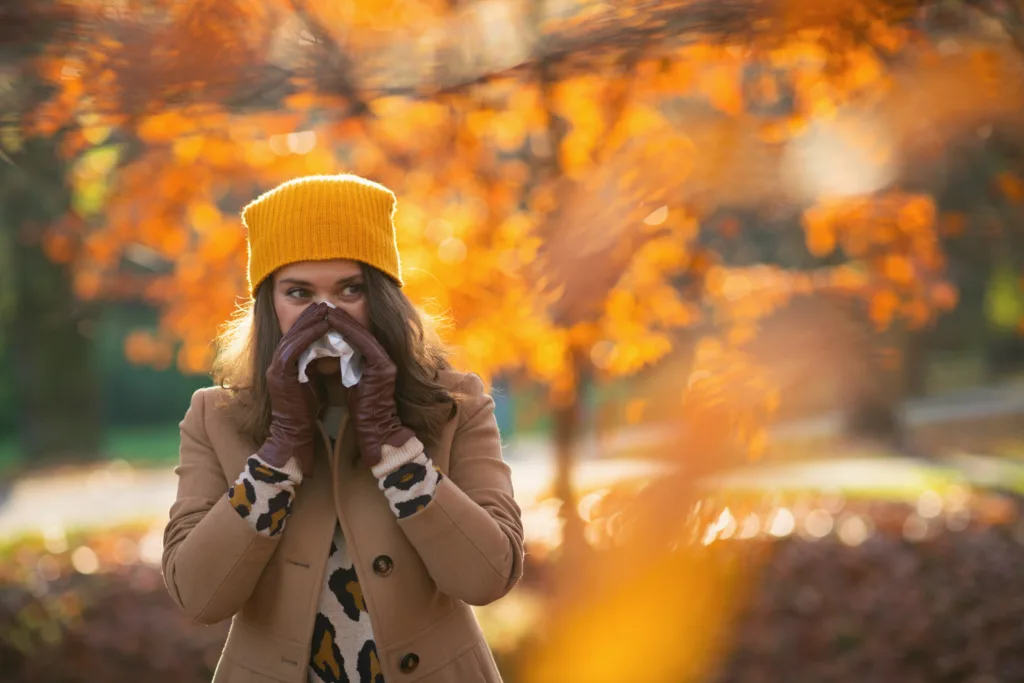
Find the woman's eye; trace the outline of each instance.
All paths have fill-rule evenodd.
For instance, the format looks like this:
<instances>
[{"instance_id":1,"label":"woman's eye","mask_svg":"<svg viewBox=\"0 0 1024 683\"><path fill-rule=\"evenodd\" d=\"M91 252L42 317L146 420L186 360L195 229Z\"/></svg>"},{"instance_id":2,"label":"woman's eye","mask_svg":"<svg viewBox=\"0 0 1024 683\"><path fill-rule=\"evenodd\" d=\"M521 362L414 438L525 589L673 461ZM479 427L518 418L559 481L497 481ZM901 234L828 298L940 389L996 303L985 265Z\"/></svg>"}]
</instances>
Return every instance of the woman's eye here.
<instances>
[{"instance_id":1,"label":"woman's eye","mask_svg":"<svg viewBox=\"0 0 1024 683\"><path fill-rule=\"evenodd\" d=\"M286 292L286 296L293 298L308 298L309 294L308 290L300 287L295 287L290 289Z\"/></svg>"},{"instance_id":2,"label":"woman's eye","mask_svg":"<svg viewBox=\"0 0 1024 683\"><path fill-rule=\"evenodd\" d=\"M348 297L358 296L360 294L364 291L364 287L362 283L356 283L344 286L342 290L342 295Z\"/></svg>"}]
</instances>

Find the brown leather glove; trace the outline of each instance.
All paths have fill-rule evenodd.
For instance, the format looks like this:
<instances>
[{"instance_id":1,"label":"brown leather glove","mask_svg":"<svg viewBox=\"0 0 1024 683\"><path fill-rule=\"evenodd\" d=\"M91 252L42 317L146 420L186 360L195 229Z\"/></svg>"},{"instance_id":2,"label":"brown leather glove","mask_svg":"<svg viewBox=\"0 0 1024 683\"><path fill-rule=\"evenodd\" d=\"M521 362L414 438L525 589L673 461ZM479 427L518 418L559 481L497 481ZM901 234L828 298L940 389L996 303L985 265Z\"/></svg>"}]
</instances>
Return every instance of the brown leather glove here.
<instances>
[{"instance_id":1,"label":"brown leather glove","mask_svg":"<svg viewBox=\"0 0 1024 683\"><path fill-rule=\"evenodd\" d=\"M340 309L331 308L327 313L327 319L330 326L339 332L352 347L362 355L362 375L360 381L349 389L348 398L349 418L354 427L363 464L370 467L378 464L381 458L381 447L385 444L395 447L401 447L414 436L413 432L402 424L398 415L395 397L396 366L375 337L352 317Z\"/></svg>"},{"instance_id":2,"label":"brown leather glove","mask_svg":"<svg viewBox=\"0 0 1024 683\"><path fill-rule=\"evenodd\" d=\"M271 404L271 420L268 438L258 451L259 457L272 466L284 467L291 457L296 457L305 476L312 476L317 430L316 421L319 408L319 399L313 382L303 384L298 381L298 360L300 355L314 341L328 332L329 326L326 320L327 306L321 303L308 306L279 342L266 374L267 386Z\"/></svg>"}]
</instances>

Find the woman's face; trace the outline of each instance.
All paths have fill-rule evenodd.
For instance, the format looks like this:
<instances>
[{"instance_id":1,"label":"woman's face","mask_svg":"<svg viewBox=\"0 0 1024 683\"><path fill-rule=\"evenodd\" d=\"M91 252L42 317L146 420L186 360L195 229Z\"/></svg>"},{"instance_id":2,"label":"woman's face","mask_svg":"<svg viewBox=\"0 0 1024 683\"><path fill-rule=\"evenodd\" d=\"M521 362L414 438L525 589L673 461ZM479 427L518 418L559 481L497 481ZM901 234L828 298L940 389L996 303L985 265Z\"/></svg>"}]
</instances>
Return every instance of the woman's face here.
<instances>
[{"instance_id":1,"label":"woman's face","mask_svg":"<svg viewBox=\"0 0 1024 683\"><path fill-rule=\"evenodd\" d=\"M275 311L283 334L289 330L300 315L309 305L319 302L328 302L345 311L365 327L370 327L366 291L361 268L358 262L345 259L299 262L282 267L273 274L273 299ZM340 371L336 359L323 358L314 362L321 373Z\"/></svg>"}]
</instances>

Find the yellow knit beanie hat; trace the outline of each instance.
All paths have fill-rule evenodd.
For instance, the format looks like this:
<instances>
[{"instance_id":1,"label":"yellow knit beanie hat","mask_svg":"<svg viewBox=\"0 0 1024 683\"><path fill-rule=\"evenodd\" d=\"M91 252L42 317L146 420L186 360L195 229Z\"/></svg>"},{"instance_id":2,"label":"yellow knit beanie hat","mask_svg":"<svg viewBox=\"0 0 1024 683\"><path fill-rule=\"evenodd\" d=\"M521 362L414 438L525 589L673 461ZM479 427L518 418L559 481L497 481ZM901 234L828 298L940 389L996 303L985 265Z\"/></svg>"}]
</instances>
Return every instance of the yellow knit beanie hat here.
<instances>
[{"instance_id":1,"label":"yellow knit beanie hat","mask_svg":"<svg viewBox=\"0 0 1024 683\"><path fill-rule=\"evenodd\" d=\"M393 219L396 203L395 195L384 186L357 176L343 175L302 177L287 182L263 194L244 208L241 216L248 233L248 278L250 295L254 296L259 285L278 268L295 262L337 259L357 260L377 268L402 285L401 268Z\"/></svg>"}]
</instances>

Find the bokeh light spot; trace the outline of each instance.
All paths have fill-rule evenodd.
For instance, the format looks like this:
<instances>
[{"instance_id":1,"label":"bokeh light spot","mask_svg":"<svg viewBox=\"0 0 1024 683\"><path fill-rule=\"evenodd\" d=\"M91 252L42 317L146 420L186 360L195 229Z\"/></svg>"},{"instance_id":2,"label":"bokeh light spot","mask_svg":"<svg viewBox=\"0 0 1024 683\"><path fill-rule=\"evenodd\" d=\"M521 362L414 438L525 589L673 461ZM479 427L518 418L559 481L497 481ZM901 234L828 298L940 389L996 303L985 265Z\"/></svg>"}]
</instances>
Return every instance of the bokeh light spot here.
<instances>
[{"instance_id":1,"label":"bokeh light spot","mask_svg":"<svg viewBox=\"0 0 1024 683\"><path fill-rule=\"evenodd\" d=\"M842 521L838 530L838 536L841 542L848 546L855 547L860 545L866 541L870 534L870 530L868 525L862 517L854 515L849 517Z\"/></svg>"},{"instance_id":2,"label":"bokeh light spot","mask_svg":"<svg viewBox=\"0 0 1024 683\"><path fill-rule=\"evenodd\" d=\"M795 518L792 512L786 508L780 508L775 513L769 525L768 531L773 537L782 538L789 536L795 530Z\"/></svg>"},{"instance_id":3,"label":"bokeh light spot","mask_svg":"<svg viewBox=\"0 0 1024 683\"><path fill-rule=\"evenodd\" d=\"M832 532L834 525L834 520L831 514L827 510L819 508L808 513L804 520L804 526L808 535L817 539L823 538Z\"/></svg>"},{"instance_id":4,"label":"bokeh light spot","mask_svg":"<svg viewBox=\"0 0 1024 683\"><path fill-rule=\"evenodd\" d=\"M81 546L72 551L71 558L72 565L79 573L88 575L96 572L99 568L99 560L95 552L89 546Z\"/></svg>"}]
</instances>

